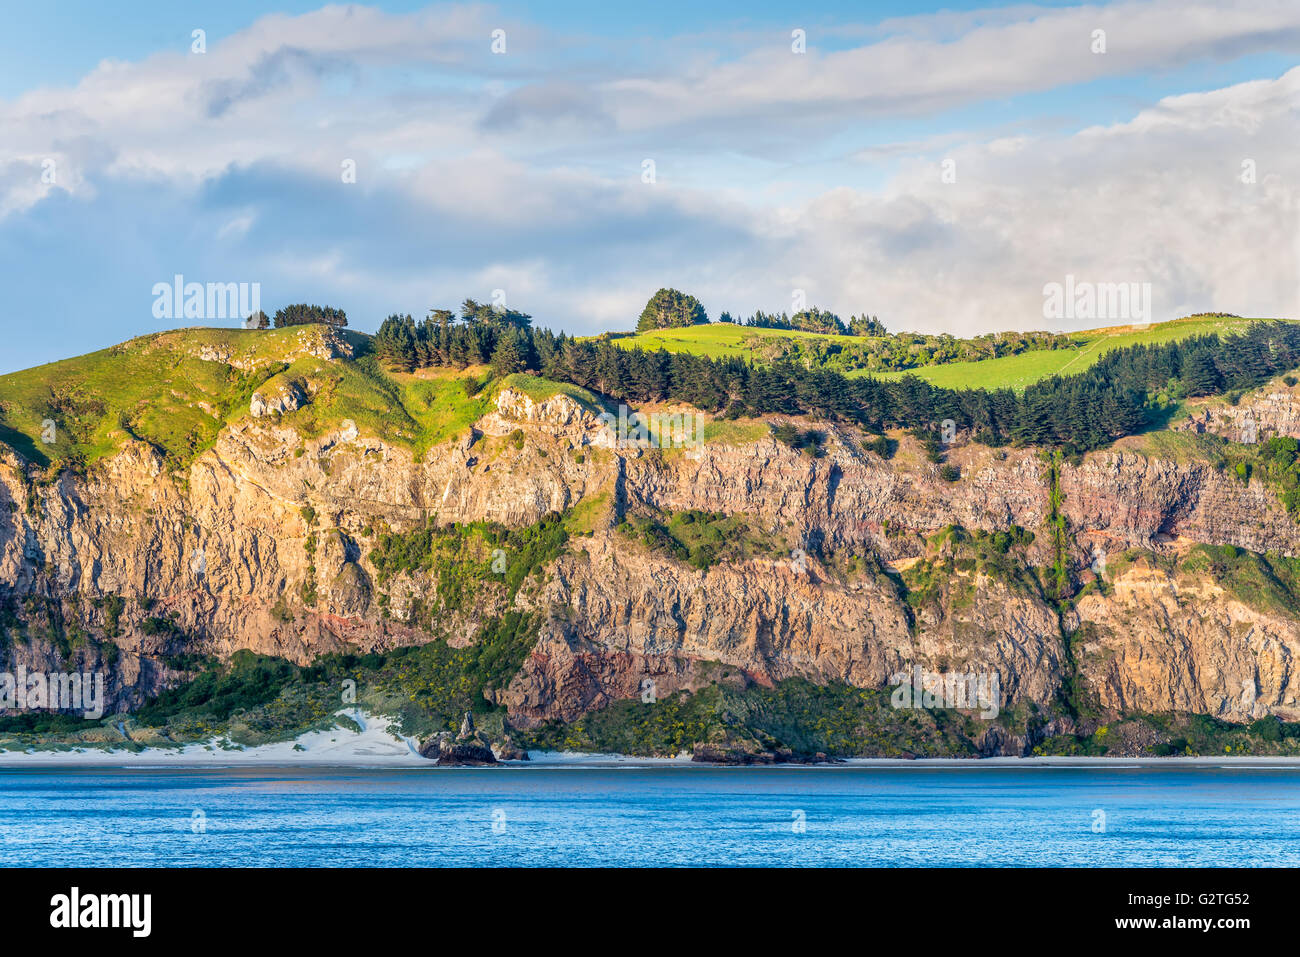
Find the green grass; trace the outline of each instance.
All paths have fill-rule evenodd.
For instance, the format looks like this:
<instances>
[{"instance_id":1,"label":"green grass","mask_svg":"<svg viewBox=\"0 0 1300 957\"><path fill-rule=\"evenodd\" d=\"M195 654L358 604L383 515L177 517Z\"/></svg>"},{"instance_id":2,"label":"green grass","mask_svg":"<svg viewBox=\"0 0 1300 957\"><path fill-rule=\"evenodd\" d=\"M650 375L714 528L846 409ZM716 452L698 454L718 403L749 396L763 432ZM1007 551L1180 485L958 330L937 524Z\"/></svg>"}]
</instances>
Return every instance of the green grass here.
<instances>
[{"instance_id":1,"label":"green grass","mask_svg":"<svg viewBox=\"0 0 1300 957\"><path fill-rule=\"evenodd\" d=\"M649 350L663 349L672 352L684 352L714 358L742 357L751 359L752 351L744 342L756 338L798 338L845 343L870 341L868 337L848 336L831 336L800 331L748 327L727 323L712 323L707 325L653 330L631 336L612 339L615 344L627 349L638 348Z\"/></svg>"},{"instance_id":2,"label":"green grass","mask_svg":"<svg viewBox=\"0 0 1300 957\"><path fill-rule=\"evenodd\" d=\"M590 412L598 414L604 410L599 398L587 389L568 383L556 382L526 373L516 373L505 377L501 383L501 388L509 388L523 393L536 402L541 402L560 394L569 396Z\"/></svg>"},{"instance_id":3,"label":"green grass","mask_svg":"<svg viewBox=\"0 0 1300 957\"><path fill-rule=\"evenodd\" d=\"M1212 434L1200 434L1188 431L1172 431L1158 429L1120 440L1116 447L1126 451L1134 451L1150 458L1182 464L1195 463L1215 464L1223 460L1224 450L1228 443L1220 437Z\"/></svg>"},{"instance_id":4,"label":"green grass","mask_svg":"<svg viewBox=\"0 0 1300 957\"><path fill-rule=\"evenodd\" d=\"M733 515L690 509L682 512L666 513L662 516L628 514L617 528L620 532L650 549L701 570L721 562L736 563L755 557L776 557L790 554L787 544L756 527L748 515Z\"/></svg>"},{"instance_id":5,"label":"green grass","mask_svg":"<svg viewBox=\"0 0 1300 957\"><path fill-rule=\"evenodd\" d=\"M1200 579L1209 577L1249 607L1267 613L1293 619L1300 615L1300 560L1276 555L1262 555L1229 545L1221 546L1197 544L1180 563L1180 571Z\"/></svg>"},{"instance_id":6,"label":"green grass","mask_svg":"<svg viewBox=\"0 0 1300 957\"><path fill-rule=\"evenodd\" d=\"M736 420L716 419L705 424L702 430L702 438L706 443L736 446L750 445L767 437L772 431L768 423L760 419L740 419Z\"/></svg>"},{"instance_id":7,"label":"green grass","mask_svg":"<svg viewBox=\"0 0 1300 957\"><path fill-rule=\"evenodd\" d=\"M1031 350L1014 355L971 362L952 362L904 370L879 372L863 369L848 372L850 376L872 375L884 379L896 379L905 375L916 375L940 387L953 388L973 387L1021 389L1047 376L1082 373L1108 351L1138 344L1158 344L1213 332L1230 333L1242 330L1255 319L1198 316L1155 324L1145 329L1123 326L1081 331L1070 336L1075 348ZM798 331L747 327L730 324L715 323L707 325L656 330L610 339L620 347L690 353L711 358L738 357L760 362L764 361L751 344L766 339L798 338L846 346L874 341L868 337L827 335Z\"/></svg>"},{"instance_id":8,"label":"green grass","mask_svg":"<svg viewBox=\"0 0 1300 957\"><path fill-rule=\"evenodd\" d=\"M293 351L300 328L260 332L214 329L190 329L144 336L98 352L0 376L0 437L29 459L44 466L56 461L70 465L92 462L115 450L131 437L153 444L174 464L183 464L210 446L224 426L245 414L253 392L284 367L283 358ZM197 353L203 346L226 349L255 367L244 373L226 364L198 359ZM53 422L54 442L42 441L45 420Z\"/></svg>"},{"instance_id":9,"label":"green grass","mask_svg":"<svg viewBox=\"0 0 1300 957\"><path fill-rule=\"evenodd\" d=\"M359 354L355 360L328 360L305 354L302 344L322 341L326 331L318 325L268 330L190 328L140 337L111 348L0 377L0 439L38 466L78 467L94 464L134 440L147 442L164 455L169 468L182 469L214 443L223 428L247 416L253 392L274 393L293 385L311 401L280 419L307 437L319 436L349 419L365 434L411 450L417 458L436 445L459 438L490 408L499 386L510 385L538 400L563 392L593 411L601 411L597 397L583 388L520 374L494 383L485 369L428 369L412 374L387 372L367 350L368 336L345 332ZM246 366L244 372L224 362L198 358L203 349L215 350ZM54 422L53 443L44 442L47 420Z\"/></svg>"},{"instance_id":10,"label":"green grass","mask_svg":"<svg viewBox=\"0 0 1300 957\"><path fill-rule=\"evenodd\" d=\"M584 497L565 514L565 523L571 535L588 535L608 525L613 515L613 496L609 490Z\"/></svg>"},{"instance_id":11,"label":"green grass","mask_svg":"<svg viewBox=\"0 0 1300 957\"><path fill-rule=\"evenodd\" d=\"M1072 337L1079 347L1075 349L1028 351L1015 355L975 362L957 362L902 371L877 373L858 371L849 375L872 375L885 380L896 379L909 374L918 376L941 388L1011 388L1020 390L1041 379L1056 375L1071 375L1083 372L1109 351L1139 344L1160 344L1211 333L1229 334L1242 331L1256 319L1194 317L1155 324L1146 329L1119 327L1081 332Z\"/></svg>"}]
</instances>

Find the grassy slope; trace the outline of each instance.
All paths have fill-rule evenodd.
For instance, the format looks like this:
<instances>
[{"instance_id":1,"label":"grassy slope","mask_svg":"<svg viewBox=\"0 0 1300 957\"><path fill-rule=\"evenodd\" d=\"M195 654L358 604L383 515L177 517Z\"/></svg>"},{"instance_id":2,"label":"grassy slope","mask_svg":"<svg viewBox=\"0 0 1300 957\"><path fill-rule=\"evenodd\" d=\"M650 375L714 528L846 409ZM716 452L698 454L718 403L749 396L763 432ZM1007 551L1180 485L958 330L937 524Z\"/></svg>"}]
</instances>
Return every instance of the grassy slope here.
<instances>
[{"instance_id":1,"label":"grassy slope","mask_svg":"<svg viewBox=\"0 0 1300 957\"><path fill-rule=\"evenodd\" d=\"M501 383L503 388L509 388L527 395L536 402L542 402L558 394L567 395L588 411L598 414L605 410L601 401L595 393L576 385L548 380L531 374L517 373L505 377Z\"/></svg>"},{"instance_id":2,"label":"grassy slope","mask_svg":"<svg viewBox=\"0 0 1300 957\"><path fill-rule=\"evenodd\" d=\"M951 388L973 387L1022 389L1036 380L1057 374L1073 374L1084 371L1108 351L1137 344L1157 344L1203 334L1236 331L1257 320L1230 318L1190 318L1155 324L1146 329L1114 327L1082 331L1071 336L1078 346L1074 349L1028 351L1017 355L975 362L959 362L894 372L855 371L851 376L874 375L883 379L895 379L912 373L939 386ZM793 337L824 340L844 344L869 342L869 338L825 336L804 332L743 327L729 324L713 324L706 326L657 330L612 341L625 348L665 349L674 352L688 352L713 358L737 356L752 359L752 352L744 343L753 337L768 338Z\"/></svg>"},{"instance_id":3,"label":"grassy slope","mask_svg":"<svg viewBox=\"0 0 1300 957\"><path fill-rule=\"evenodd\" d=\"M266 379L284 367L281 358L289 352L287 329L259 334L240 330L206 329L176 331L144 336L98 352L0 376L0 437L34 462L82 458L91 462L118 447L130 435L149 441L176 458L192 456L210 445L223 425L245 413L250 396ZM246 374L223 364L201 360L192 354L202 346L230 347L258 365L256 371ZM48 445L42 439L43 421L53 421L56 440Z\"/></svg>"},{"instance_id":4,"label":"grassy slope","mask_svg":"<svg viewBox=\"0 0 1300 957\"><path fill-rule=\"evenodd\" d=\"M483 369L424 371L412 374L388 374L364 351L368 337L348 333L360 352L357 361L328 361L301 354L300 343L323 335L319 326L260 331L196 328L144 336L108 349L0 377L0 438L37 464L95 462L133 438L149 442L165 454L171 467L181 467L214 443L221 429L247 415L253 392L273 392L290 382L313 394L311 403L283 418L308 436L321 433L347 418L363 431L421 454L431 446L456 437L487 410L492 392ZM229 350L233 358L255 364L248 372L196 356L203 346ZM55 443L41 441L44 421L55 422ZM477 391L466 389L464 379L472 379Z\"/></svg>"},{"instance_id":5,"label":"grassy slope","mask_svg":"<svg viewBox=\"0 0 1300 957\"><path fill-rule=\"evenodd\" d=\"M799 331L744 327L731 324L714 323L702 326L654 330L628 337L612 340L623 348L664 349L671 352L687 352L712 358L742 357L751 359L751 350L744 345L745 341L754 337L765 338L799 338L846 343L863 343L871 341L869 337L849 336L829 336Z\"/></svg>"},{"instance_id":6,"label":"grassy slope","mask_svg":"<svg viewBox=\"0 0 1300 957\"><path fill-rule=\"evenodd\" d=\"M1057 350L1035 351L974 363L954 363L900 372L876 373L881 379L896 379L909 372L925 379L937 386L951 388L972 387L1021 389L1034 382L1053 375L1082 373L1108 351L1140 344L1159 344L1211 333L1231 333L1240 331L1256 319L1212 319L1190 318L1155 324L1146 329L1123 327L1086 331L1074 337L1081 347L1076 350Z\"/></svg>"}]
</instances>

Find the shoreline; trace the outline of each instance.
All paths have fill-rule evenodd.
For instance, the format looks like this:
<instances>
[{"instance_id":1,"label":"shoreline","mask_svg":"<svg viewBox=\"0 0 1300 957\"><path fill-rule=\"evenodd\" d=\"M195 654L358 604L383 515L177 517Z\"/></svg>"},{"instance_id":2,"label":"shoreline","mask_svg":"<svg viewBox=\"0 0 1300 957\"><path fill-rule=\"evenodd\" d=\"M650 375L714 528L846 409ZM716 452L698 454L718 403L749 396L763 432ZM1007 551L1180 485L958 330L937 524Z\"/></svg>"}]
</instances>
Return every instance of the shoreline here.
<instances>
[{"instance_id":1,"label":"shoreline","mask_svg":"<svg viewBox=\"0 0 1300 957\"><path fill-rule=\"evenodd\" d=\"M389 733L390 719L355 710L338 711L362 730L340 727L304 733L295 739L250 747L224 745L217 740L168 748L145 747L138 751L94 746L44 750L0 751L0 771L86 767L167 769L197 769L223 767L265 767L387 769L438 768L435 762L420 756L416 739ZM1190 768L1287 769L1300 770L1300 757L1273 756L1117 757L1037 757L849 758L826 763L789 763L765 765L734 765L691 761L689 754L657 758L608 753L531 751L528 761L502 761L501 768L596 769L728 768L736 770L810 768L823 770L904 769L1074 768L1111 769Z\"/></svg>"}]
</instances>

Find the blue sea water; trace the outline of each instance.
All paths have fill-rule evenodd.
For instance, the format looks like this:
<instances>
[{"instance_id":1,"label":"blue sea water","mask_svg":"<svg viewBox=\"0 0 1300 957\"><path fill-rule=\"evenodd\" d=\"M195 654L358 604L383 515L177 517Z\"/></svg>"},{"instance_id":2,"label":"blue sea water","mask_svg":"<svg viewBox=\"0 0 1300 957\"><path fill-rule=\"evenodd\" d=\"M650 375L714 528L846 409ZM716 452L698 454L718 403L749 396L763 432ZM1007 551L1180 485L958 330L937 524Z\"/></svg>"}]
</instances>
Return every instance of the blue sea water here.
<instances>
[{"instance_id":1,"label":"blue sea water","mask_svg":"<svg viewBox=\"0 0 1300 957\"><path fill-rule=\"evenodd\" d=\"M485 769L167 768L0 769L0 863L11 866L379 866L617 865L934 866L959 865L1300 866L1300 768L1195 767L1141 768L961 766L957 767L537 767Z\"/></svg>"}]
</instances>

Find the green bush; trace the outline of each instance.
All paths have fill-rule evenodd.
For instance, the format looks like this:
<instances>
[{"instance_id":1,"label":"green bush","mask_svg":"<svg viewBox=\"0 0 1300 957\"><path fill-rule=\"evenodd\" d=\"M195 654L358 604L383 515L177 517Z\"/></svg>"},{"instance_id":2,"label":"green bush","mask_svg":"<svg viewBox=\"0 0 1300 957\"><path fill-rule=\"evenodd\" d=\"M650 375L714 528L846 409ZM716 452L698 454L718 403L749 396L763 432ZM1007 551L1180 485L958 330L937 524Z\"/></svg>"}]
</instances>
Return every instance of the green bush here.
<instances>
[{"instance_id":1,"label":"green bush","mask_svg":"<svg viewBox=\"0 0 1300 957\"><path fill-rule=\"evenodd\" d=\"M117 637L121 635L120 619L125 607L124 599L114 593L104 597L103 604L105 616L104 630L106 635L110 637Z\"/></svg>"},{"instance_id":2,"label":"green bush","mask_svg":"<svg viewBox=\"0 0 1300 957\"><path fill-rule=\"evenodd\" d=\"M888 460L892 458L897 448L897 442L884 435L879 435L864 440L862 444L864 449L873 453L883 459Z\"/></svg>"}]
</instances>

